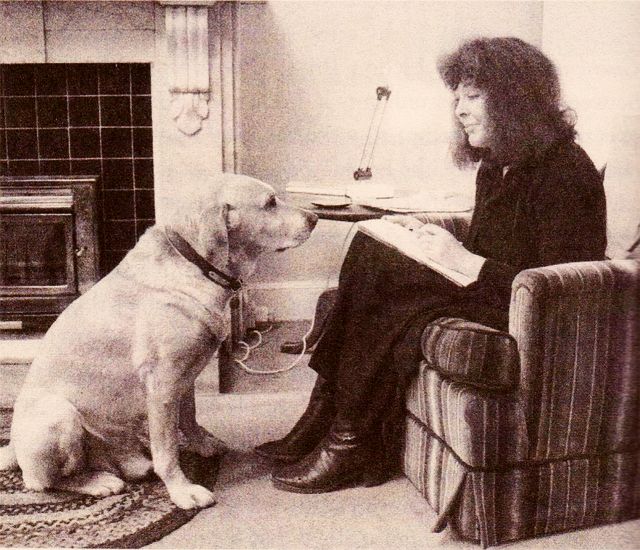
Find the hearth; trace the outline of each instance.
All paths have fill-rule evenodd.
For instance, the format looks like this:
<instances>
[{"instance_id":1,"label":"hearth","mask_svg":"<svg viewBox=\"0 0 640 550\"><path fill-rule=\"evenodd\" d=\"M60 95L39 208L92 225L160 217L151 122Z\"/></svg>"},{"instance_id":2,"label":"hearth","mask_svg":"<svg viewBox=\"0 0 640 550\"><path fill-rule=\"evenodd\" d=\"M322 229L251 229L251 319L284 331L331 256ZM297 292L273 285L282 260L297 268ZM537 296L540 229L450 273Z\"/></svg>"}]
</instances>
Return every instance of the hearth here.
<instances>
[{"instance_id":1,"label":"hearth","mask_svg":"<svg viewBox=\"0 0 640 550\"><path fill-rule=\"evenodd\" d=\"M47 328L59 313L81 294L90 288L99 278L98 224L96 213L98 182L97 177L85 176L0 176L0 328L14 330Z\"/></svg>"}]
</instances>

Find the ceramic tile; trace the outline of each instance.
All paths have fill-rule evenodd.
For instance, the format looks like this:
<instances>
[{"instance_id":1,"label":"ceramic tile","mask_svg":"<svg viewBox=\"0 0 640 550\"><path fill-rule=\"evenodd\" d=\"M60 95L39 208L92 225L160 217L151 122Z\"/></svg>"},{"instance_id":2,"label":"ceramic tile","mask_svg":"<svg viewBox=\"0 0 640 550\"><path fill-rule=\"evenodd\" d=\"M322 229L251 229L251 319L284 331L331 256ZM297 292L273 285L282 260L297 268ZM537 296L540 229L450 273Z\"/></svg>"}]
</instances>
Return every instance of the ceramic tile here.
<instances>
[{"instance_id":1,"label":"ceramic tile","mask_svg":"<svg viewBox=\"0 0 640 550\"><path fill-rule=\"evenodd\" d=\"M37 104L38 125L41 127L49 127L66 128L68 125L68 118L67 97L50 97L37 97Z\"/></svg>"},{"instance_id":2,"label":"ceramic tile","mask_svg":"<svg viewBox=\"0 0 640 550\"><path fill-rule=\"evenodd\" d=\"M51 64L40 64L35 66L36 93L40 96L58 95L63 96L67 94L67 66L63 64Z\"/></svg>"},{"instance_id":3,"label":"ceramic tile","mask_svg":"<svg viewBox=\"0 0 640 550\"><path fill-rule=\"evenodd\" d=\"M77 97L73 96L69 98L69 113L70 125L73 127L98 127L100 122L99 111L99 99L97 96Z\"/></svg>"},{"instance_id":4,"label":"ceramic tile","mask_svg":"<svg viewBox=\"0 0 640 550\"><path fill-rule=\"evenodd\" d=\"M67 129L42 129L38 131L39 143L39 158L48 159L69 159L69 138Z\"/></svg>"},{"instance_id":5,"label":"ceramic tile","mask_svg":"<svg viewBox=\"0 0 640 550\"><path fill-rule=\"evenodd\" d=\"M6 111L5 120L7 128L36 128L36 104L35 99L32 95L31 97L7 97L4 102Z\"/></svg>"}]
</instances>

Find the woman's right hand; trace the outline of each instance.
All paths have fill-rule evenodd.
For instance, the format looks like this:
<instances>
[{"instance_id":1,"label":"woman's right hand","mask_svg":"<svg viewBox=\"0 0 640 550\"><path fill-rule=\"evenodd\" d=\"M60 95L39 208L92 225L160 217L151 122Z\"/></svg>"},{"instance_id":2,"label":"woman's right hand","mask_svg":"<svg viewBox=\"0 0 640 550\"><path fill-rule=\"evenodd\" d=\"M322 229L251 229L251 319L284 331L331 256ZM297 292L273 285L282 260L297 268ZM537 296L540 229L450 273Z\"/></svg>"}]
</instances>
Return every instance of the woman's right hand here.
<instances>
[{"instance_id":1,"label":"woman's right hand","mask_svg":"<svg viewBox=\"0 0 640 550\"><path fill-rule=\"evenodd\" d=\"M403 215L397 214L395 215L386 215L382 216L382 219L394 223L411 230L416 230L425 225L413 216L409 215Z\"/></svg>"}]
</instances>

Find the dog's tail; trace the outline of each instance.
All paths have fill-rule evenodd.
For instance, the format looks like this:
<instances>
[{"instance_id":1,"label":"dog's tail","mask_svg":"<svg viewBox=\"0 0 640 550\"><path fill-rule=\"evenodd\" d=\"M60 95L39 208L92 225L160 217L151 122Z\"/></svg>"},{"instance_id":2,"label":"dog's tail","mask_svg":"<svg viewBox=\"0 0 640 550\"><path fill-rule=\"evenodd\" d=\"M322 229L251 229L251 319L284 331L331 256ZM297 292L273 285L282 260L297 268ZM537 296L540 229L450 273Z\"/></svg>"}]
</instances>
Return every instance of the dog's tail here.
<instances>
[{"instance_id":1,"label":"dog's tail","mask_svg":"<svg viewBox=\"0 0 640 550\"><path fill-rule=\"evenodd\" d=\"M0 471L7 470L15 470L19 468L18 463L16 457L15 451L10 441L9 444L3 447L0 447Z\"/></svg>"}]
</instances>

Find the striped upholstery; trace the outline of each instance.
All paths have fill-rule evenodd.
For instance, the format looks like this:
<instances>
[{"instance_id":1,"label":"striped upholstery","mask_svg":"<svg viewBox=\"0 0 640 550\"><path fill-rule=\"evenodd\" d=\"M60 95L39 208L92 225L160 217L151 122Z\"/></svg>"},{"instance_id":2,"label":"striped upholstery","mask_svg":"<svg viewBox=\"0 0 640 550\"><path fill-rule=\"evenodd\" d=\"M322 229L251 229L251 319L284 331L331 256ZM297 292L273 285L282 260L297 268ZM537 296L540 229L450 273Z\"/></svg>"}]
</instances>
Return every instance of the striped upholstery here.
<instances>
[{"instance_id":1,"label":"striped upholstery","mask_svg":"<svg viewBox=\"0 0 640 550\"><path fill-rule=\"evenodd\" d=\"M515 339L507 333L492 329L480 324L456 318L440 318L429 324L423 333L421 341L422 353L429 366L447 377L482 388L507 390L516 387L519 367L519 357Z\"/></svg>"},{"instance_id":2,"label":"striped upholstery","mask_svg":"<svg viewBox=\"0 0 640 550\"><path fill-rule=\"evenodd\" d=\"M468 473L467 469L461 464L439 439L428 432L420 421L411 416L407 416L404 459L404 471L408 478L420 491L422 495L439 516L444 516L446 511L456 504L455 500L461 489L466 493L471 487L464 487ZM475 518L471 517L466 524L466 530L475 529ZM475 540L479 538L479 531L477 536L467 537ZM458 509L458 514L462 511Z\"/></svg>"},{"instance_id":3,"label":"striped upholstery","mask_svg":"<svg viewBox=\"0 0 640 550\"><path fill-rule=\"evenodd\" d=\"M524 413L517 399L508 394L481 392L472 387L446 379L423 362L418 375L412 382L408 389L407 400L407 409L429 429L448 444L462 461L472 467L490 468L526 460L528 453L528 443Z\"/></svg>"},{"instance_id":4,"label":"striped upholstery","mask_svg":"<svg viewBox=\"0 0 640 550\"><path fill-rule=\"evenodd\" d=\"M536 463L526 463L521 466L491 471L479 471L466 468L456 459L454 454L416 419L407 416L404 472L440 517L448 513L448 523L463 538L479 542L485 547L511 541L617 522L640 517L640 454L639 450L606 455Z\"/></svg>"},{"instance_id":5,"label":"striped upholstery","mask_svg":"<svg viewBox=\"0 0 640 550\"><path fill-rule=\"evenodd\" d=\"M640 263L629 259L597 262L574 263L522 271L515 279L512 291L509 332L516 340L520 357L517 386L509 391L489 391L444 378L424 361L407 394L407 429L404 460L405 473L439 514L438 529L448 522L462 537L482 542L483 546L640 517L640 377L637 328Z\"/></svg>"},{"instance_id":6,"label":"striped upholstery","mask_svg":"<svg viewBox=\"0 0 640 550\"><path fill-rule=\"evenodd\" d=\"M517 339L521 355L520 383L521 397L527 416L533 460L613 451L638 446L640 419L639 401L640 371L638 364L637 338L639 282L639 263L632 260L574 263L522 271L513 283L509 332Z\"/></svg>"}]
</instances>

